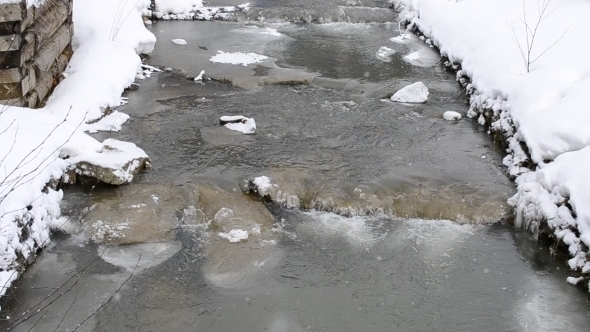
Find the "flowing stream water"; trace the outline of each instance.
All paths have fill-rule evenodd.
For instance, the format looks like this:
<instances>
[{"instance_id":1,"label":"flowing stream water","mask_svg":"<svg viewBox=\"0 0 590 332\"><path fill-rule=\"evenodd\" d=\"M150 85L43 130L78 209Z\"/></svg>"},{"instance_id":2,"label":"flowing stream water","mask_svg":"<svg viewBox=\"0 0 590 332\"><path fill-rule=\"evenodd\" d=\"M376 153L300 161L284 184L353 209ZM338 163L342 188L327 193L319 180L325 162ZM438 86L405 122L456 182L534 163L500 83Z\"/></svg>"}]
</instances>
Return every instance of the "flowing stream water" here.
<instances>
[{"instance_id":1,"label":"flowing stream water","mask_svg":"<svg viewBox=\"0 0 590 332\"><path fill-rule=\"evenodd\" d=\"M136 178L131 186L66 187L63 210L70 218L50 246L26 272L1 310L10 317L0 327L21 331L207 331L585 331L590 321L585 292L566 283L567 266L538 245L530 234L511 228L506 200L514 193L514 186L504 174L501 149L473 120L443 121L444 111L466 112L468 104L453 75L440 68L438 55L417 38L401 44L389 40L398 35L395 13L385 1L260 1L232 22L157 22L149 27L159 40L147 63L167 70L141 81L138 89L127 93L130 102L118 109L132 116L121 132L96 135L135 142L151 156L153 168ZM299 197L302 209L289 209L250 193L249 180L265 175L282 191ZM421 80L431 91L426 104L395 104L387 98L400 88ZM244 135L219 125L220 115L241 115L256 118L257 134ZM217 51L255 53L269 58L246 66L210 62ZM247 239L234 243L223 238L232 230L248 231ZM197 84L191 79L204 69L208 78ZM395 50L395 54L377 55L381 46ZM185 47L171 43L174 38L186 39ZM420 57L405 57L419 51Z\"/></svg>"}]
</instances>

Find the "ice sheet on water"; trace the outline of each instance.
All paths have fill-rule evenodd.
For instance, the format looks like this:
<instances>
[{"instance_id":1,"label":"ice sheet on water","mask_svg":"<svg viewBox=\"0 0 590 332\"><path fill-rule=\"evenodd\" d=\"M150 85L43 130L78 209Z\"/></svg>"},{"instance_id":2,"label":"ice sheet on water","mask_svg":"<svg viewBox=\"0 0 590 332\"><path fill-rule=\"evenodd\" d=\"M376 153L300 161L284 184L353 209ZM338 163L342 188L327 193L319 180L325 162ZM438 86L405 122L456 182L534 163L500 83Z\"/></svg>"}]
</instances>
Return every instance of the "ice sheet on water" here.
<instances>
[{"instance_id":1,"label":"ice sheet on water","mask_svg":"<svg viewBox=\"0 0 590 332\"><path fill-rule=\"evenodd\" d=\"M386 62L390 62L392 61L391 56L396 53L396 50L383 46L377 51L376 56L376 57L379 61Z\"/></svg>"},{"instance_id":2,"label":"ice sheet on water","mask_svg":"<svg viewBox=\"0 0 590 332\"><path fill-rule=\"evenodd\" d=\"M135 273L137 273L143 270L160 264L169 258L181 249L181 245L176 243L142 243L140 244L136 244L121 246L108 246L100 247L98 252L102 252L102 259L111 264L122 267L131 272L136 266Z\"/></svg>"}]
</instances>

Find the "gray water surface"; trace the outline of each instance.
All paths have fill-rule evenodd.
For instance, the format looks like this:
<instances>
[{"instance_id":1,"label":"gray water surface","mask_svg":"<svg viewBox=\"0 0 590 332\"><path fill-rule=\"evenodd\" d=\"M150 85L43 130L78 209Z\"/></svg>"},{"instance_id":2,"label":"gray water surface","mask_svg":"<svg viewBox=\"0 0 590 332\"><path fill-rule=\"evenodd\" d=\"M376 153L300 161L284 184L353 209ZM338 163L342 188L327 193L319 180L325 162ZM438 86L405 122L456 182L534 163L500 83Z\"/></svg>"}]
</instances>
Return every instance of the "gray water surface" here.
<instances>
[{"instance_id":1,"label":"gray water surface","mask_svg":"<svg viewBox=\"0 0 590 332\"><path fill-rule=\"evenodd\" d=\"M54 234L53 243L24 275L2 309L10 318L0 324L0 328L30 331L92 331L585 331L590 321L585 292L566 283L567 266L538 245L530 234L517 231L502 221L510 215L505 201L515 192L501 165L502 151L480 127L469 119L453 122L443 121L442 114L449 110L465 113L468 105L453 76L436 65L414 66L402 57L425 46L419 43L400 45L388 40L397 34L395 26L375 17L386 12L391 21L396 16L380 1L258 1L253 10L283 23L239 22L157 22L151 28L160 41L147 63L169 69L140 82L139 90L128 92L129 103L118 109L132 116L121 132L96 135L133 141L151 156L153 167L125 187L67 187L63 210L71 219L61 227L66 234ZM301 198L303 210L288 210L247 192L247 180L266 175L281 189ZM417 105L391 103L387 97L405 85L421 80L431 90L428 102ZM269 58L247 66L213 63L208 60L218 52L256 52ZM256 119L257 135L244 135L219 126L220 115L244 115ZM362 23L301 24L299 12L334 21L340 10L357 13L348 22L374 22ZM233 243L224 238L232 230L248 231L248 239ZM387 62L375 56L382 45L397 50ZM201 84L191 81L203 68L210 79ZM189 44L180 48L169 40L183 37ZM350 211L344 217L331 211ZM280 36L265 33L275 28Z\"/></svg>"}]
</instances>

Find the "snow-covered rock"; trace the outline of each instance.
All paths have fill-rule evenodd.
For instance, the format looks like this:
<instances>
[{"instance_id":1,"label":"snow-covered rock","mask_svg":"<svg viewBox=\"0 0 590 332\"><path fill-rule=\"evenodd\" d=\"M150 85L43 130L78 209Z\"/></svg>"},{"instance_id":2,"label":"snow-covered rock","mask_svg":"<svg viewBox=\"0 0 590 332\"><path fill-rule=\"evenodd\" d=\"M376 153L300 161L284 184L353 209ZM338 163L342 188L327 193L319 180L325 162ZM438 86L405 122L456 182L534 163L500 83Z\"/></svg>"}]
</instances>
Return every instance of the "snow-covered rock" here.
<instances>
[{"instance_id":1,"label":"snow-covered rock","mask_svg":"<svg viewBox=\"0 0 590 332\"><path fill-rule=\"evenodd\" d=\"M417 82L410 85L406 86L395 93L390 99L395 102L410 103L423 103L427 101L429 93L428 88L421 82Z\"/></svg>"},{"instance_id":2,"label":"snow-covered rock","mask_svg":"<svg viewBox=\"0 0 590 332\"><path fill-rule=\"evenodd\" d=\"M256 193L261 197L269 200L286 208L291 209L297 209L301 208L301 201L297 195L292 195L287 192L281 190L278 185L272 183L270 178L266 176L262 176L249 180L249 191Z\"/></svg>"},{"instance_id":3,"label":"snow-covered rock","mask_svg":"<svg viewBox=\"0 0 590 332\"><path fill-rule=\"evenodd\" d=\"M87 152L76 156L72 156L68 155L72 164L72 168L76 174L84 178L91 178L109 184L116 185L120 185L131 182L134 176L146 168L150 160L147 154L133 143L125 142L114 139L108 139L103 142L103 146L99 151L92 153Z\"/></svg>"},{"instance_id":4,"label":"snow-covered rock","mask_svg":"<svg viewBox=\"0 0 590 332\"><path fill-rule=\"evenodd\" d=\"M453 121L460 120L462 117L460 113L453 111L446 111L443 115L443 119L449 121Z\"/></svg>"},{"instance_id":5,"label":"snow-covered rock","mask_svg":"<svg viewBox=\"0 0 590 332\"><path fill-rule=\"evenodd\" d=\"M239 115L237 116L224 116L220 117L220 124L224 125L228 129L240 132L244 134L256 134L256 124L254 118L249 118Z\"/></svg>"},{"instance_id":6,"label":"snow-covered rock","mask_svg":"<svg viewBox=\"0 0 590 332\"><path fill-rule=\"evenodd\" d=\"M172 43L174 43L174 44L182 46L187 45L187 41L183 39L172 39Z\"/></svg>"}]
</instances>

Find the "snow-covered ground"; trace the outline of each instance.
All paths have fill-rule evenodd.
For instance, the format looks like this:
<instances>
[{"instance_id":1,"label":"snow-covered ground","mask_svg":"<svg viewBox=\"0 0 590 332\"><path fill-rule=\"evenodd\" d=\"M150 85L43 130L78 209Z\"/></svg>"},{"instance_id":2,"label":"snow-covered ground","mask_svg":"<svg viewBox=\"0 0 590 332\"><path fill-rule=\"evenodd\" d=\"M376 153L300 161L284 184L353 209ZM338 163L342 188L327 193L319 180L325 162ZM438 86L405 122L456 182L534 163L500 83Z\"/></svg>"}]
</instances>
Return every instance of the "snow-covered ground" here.
<instances>
[{"instance_id":1,"label":"snow-covered ground","mask_svg":"<svg viewBox=\"0 0 590 332\"><path fill-rule=\"evenodd\" d=\"M3 295L25 266L34 256L38 248L46 246L49 240L49 228L59 221L62 192L45 187L49 182L59 180L67 169L79 163L84 166L74 171L82 175L89 171L87 165L91 164L110 170L116 181L123 183L131 181L133 172L142 165L139 160L147 158L144 152L133 144L109 139L102 143L87 135L82 131L116 130L128 119L128 115L114 111L104 118L105 111L122 103L121 93L134 82L139 73L143 75L139 53L150 52L155 42L155 36L145 29L140 13L149 6L150 0L123 2L117 0L75 0L74 5L75 34L73 40L74 54L61 82L44 109L36 110L0 105L0 202L0 295ZM33 6L37 0L27 2Z\"/></svg>"},{"instance_id":2,"label":"snow-covered ground","mask_svg":"<svg viewBox=\"0 0 590 332\"><path fill-rule=\"evenodd\" d=\"M457 78L468 76L472 82L466 87L471 96L471 108L467 115L478 118L481 124L486 124L486 118L493 118L490 131L500 131L508 141L507 156L504 161L511 175L515 177L519 192L508 202L516 208L516 223L537 233L546 222L555 236L567 245L573 258L568 263L577 272L590 272L590 263L587 259L587 249L590 244L590 132L590 108L587 97L590 90L590 44L586 33L590 30L590 2L585 0L527 0L523 1L505 0L392 0L402 5L404 11L402 17L415 24L419 29L452 63L459 64ZM535 164L533 170L525 167L530 160ZM527 35L531 51L527 62Z\"/></svg>"}]
</instances>

